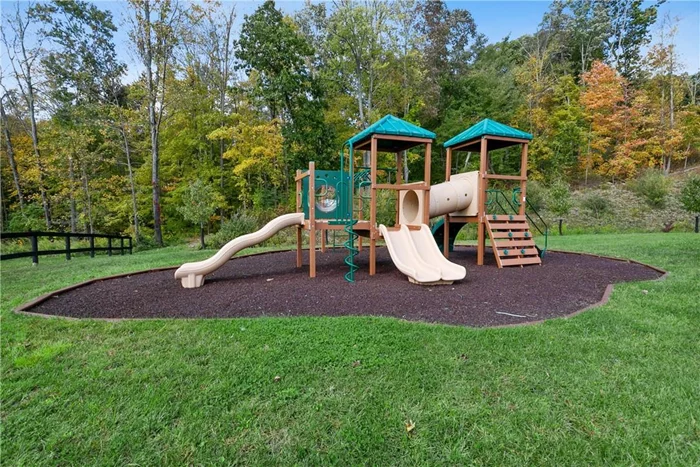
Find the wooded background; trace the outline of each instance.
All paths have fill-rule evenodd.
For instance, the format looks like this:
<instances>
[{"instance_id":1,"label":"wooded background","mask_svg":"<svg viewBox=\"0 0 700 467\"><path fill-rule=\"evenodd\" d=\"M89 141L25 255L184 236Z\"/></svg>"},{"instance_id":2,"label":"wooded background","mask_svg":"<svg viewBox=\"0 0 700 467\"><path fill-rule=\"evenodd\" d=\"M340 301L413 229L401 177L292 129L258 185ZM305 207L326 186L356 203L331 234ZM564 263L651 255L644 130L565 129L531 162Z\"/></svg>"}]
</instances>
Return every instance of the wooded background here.
<instances>
[{"instance_id":1,"label":"wooded background","mask_svg":"<svg viewBox=\"0 0 700 467\"><path fill-rule=\"evenodd\" d=\"M238 35L235 5L209 1L194 3L175 0L127 0L128 43L115 43L115 19L99 5L78 0L54 0L46 3L3 5L2 40L6 55L0 78L2 85L2 231L34 229L131 234L142 244L159 245L193 235L197 226L213 232L227 219L256 215L262 218L291 210L294 199L293 172L314 160L319 168L338 169L338 150L347 138L389 113L437 132L439 144L486 117L529 131L535 136L529 151L530 177L566 197L571 184L584 187L633 179L651 168L663 176L697 161L700 148L700 73L682 69L676 46L677 19L657 16L658 5L642 4L641 0L568 0L552 2L535 33L488 44L467 9L448 9L443 1L399 0L390 2L337 0L330 3L310 4L288 17L269 0L243 19ZM127 66L118 59L117 49L128 48L139 59L141 72L136 81L127 82ZM418 154L405 153L407 175L422 173ZM443 172L444 153L434 144L435 182ZM520 158L494 157L501 171L507 172ZM455 160L459 172L473 167L477 160Z\"/></svg>"}]
</instances>

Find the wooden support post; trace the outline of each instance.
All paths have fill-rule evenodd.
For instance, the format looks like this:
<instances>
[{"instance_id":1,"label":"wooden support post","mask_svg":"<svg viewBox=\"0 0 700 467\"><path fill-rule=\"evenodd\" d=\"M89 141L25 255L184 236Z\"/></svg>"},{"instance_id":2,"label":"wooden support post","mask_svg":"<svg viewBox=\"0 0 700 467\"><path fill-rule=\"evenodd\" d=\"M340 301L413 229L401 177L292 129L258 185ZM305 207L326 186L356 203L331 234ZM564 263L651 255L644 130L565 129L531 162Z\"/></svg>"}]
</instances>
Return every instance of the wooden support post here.
<instances>
[{"instance_id":1,"label":"wooden support post","mask_svg":"<svg viewBox=\"0 0 700 467\"><path fill-rule=\"evenodd\" d=\"M37 265L39 261L38 260L38 238L36 234L32 234L31 236L30 234L30 240L32 251L32 261L33 265Z\"/></svg>"},{"instance_id":2,"label":"wooden support post","mask_svg":"<svg viewBox=\"0 0 700 467\"><path fill-rule=\"evenodd\" d=\"M108 237L108 256L112 256L112 237Z\"/></svg>"},{"instance_id":3,"label":"wooden support post","mask_svg":"<svg viewBox=\"0 0 700 467\"><path fill-rule=\"evenodd\" d=\"M396 184L398 185L402 184L402 159L399 151L396 154L396 165L397 169ZM400 225L400 199L401 195L400 192L396 192L395 213L395 225Z\"/></svg>"},{"instance_id":4,"label":"wooden support post","mask_svg":"<svg viewBox=\"0 0 700 467\"><path fill-rule=\"evenodd\" d=\"M90 249L90 257L93 258L94 258L95 254L95 247L94 240L95 240L93 235L90 235L89 239Z\"/></svg>"},{"instance_id":5,"label":"wooden support post","mask_svg":"<svg viewBox=\"0 0 700 467\"><path fill-rule=\"evenodd\" d=\"M449 258L449 238L450 226L449 213L447 213L442 217L444 217L443 224L443 232L444 236L443 243L443 254L445 258ZM451 179L452 152L452 148L447 148L446 153L445 177L445 181L447 182Z\"/></svg>"},{"instance_id":6,"label":"wooden support post","mask_svg":"<svg viewBox=\"0 0 700 467\"><path fill-rule=\"evenodd\" d=\"M397 172L396 181L397 184L402 184L406 181L403 180L403 159L401 155L401 151L396 153L397 159L396 164L397 168Z\"/></svg>"},{"instance_id":7,"label":"wooden support post","mask_svg":"<svg viewBox=\"0 0 700 467\"><path fill-rule=\"evenodd\" d=\"M120 240L120 255L124 255L124 237L121 237Z\"/></svg>"},{"instance_id":8,"label":"wooden support post","mask_svg":"<svg viewBox=\"0 0 700 467\"><path fill-rule=\"evenodd\" d=\"M445 180L446 182L450 180L451 175L452 153L452 148L447 148L446 153L446 159L445 176Z\"/></svg>"},{"instance_id":9,"label":"wooden support post","mask_svg":"<svg viewBox=\"0 0 700 467\"><path fill-rule=\"evenodd\" d=\"M302 201L302 181L299 177L302 171L298 168L296 171L296 212L298 213L303 212ZM302 225L296 227L296 239L297 243L296 254L296 267L299 268L302 266Z\"/></svg>"},{"instance_id":10,"label":"wooden support post","mask_svg":"<svg viewBox=\"0 0 700 467\"><path fill-rule=\"evenodd\" d=\"M422 223L428 225L430 216L429 214L430 206L430 195L431 173L431 147L432 143L428 142L425 146L424 174L424 183L427 184L428 189L423 191L424 201L424 207L423 218Z\"/></svg>"},{"instance_id":11,"label":"wooden support post","mask_svg":"<svg viewBox=\"0 0 700 467\"><path fill-rule=\"evenodd\" d=\"M316 278L316 237L315 214L315 162L309 162L309 191L308 195L309 203L309 224L310 228L309 241L309 274L310 278Z\"/></svg>"},{"instance_id":12,"label":"wooden support post","mask_svg":"<svg viewBox=\"0 0 700 467\"><path fill-rule=\"evenodd\" d=\"M65 247L66 253L65 251L66 259L67 260L71 260L71 244L70 235L66 235L65 240Z\"/></svg>"},{"instance_id":13,"label":"wooden support post","mask_svg":"<svg viewBox=\"0 0 700 467\"><path fill-rule=\"evenodd\" d=\"M375 187L377 174L377 150L378 148L376 136L372 136L370 156L371 160L370 165L371 188L370 207L370 247L369 270L370 277L376 273L376 241L378 228L376 224L377 208L376 204L377 200L377 192Z\"/></svg>"},{"instance_id":14,"label":"wooden support post","mask_svg":"<svg viewBox=\"0 0 700 467\"><path fill-rule=\"evenodd\" d=\"M486 179L488 163L488 156L487 139L484 137L481 138L480 155L480 166L478 184L479 199L478 214L478 223L477 232L478 240L477 253L477 265L483 265L485 249L485 218L486 192L488 180Z\"/></svg>"},{"instance_id":15,"label":"wooden support post","mask_svg":"<svg viewBox=\"0 0 700 467\"><path fill-rule=\"evenodd\" d=\"M326 252L327 233L328 231L324 229L322 230L321 231L321 252L324 253Z\"/></svg>"},{"instance_id":16,"label":"wooden support post","mask_svg":"<svg viewBox=\"0 0 700 467\"><path fill-rule=\"evenodd\" d=\"M521 190L520 197L519 215L525 215L526 207L526 198L527 170L528 148L528 144L523 142L521 152L521 175L520 188Z\"/></svg>"},{"instance_id":17,"label":"wooden support post","mask_svg":"<svg viewBox=\"0 0 700 467\"><path fill-rule=\"evenodd\" d=\"M358 253L361 252L362 252L363 248L363 238L364 237L360 236L358 238Z\"/></svg>"}]
</instances>

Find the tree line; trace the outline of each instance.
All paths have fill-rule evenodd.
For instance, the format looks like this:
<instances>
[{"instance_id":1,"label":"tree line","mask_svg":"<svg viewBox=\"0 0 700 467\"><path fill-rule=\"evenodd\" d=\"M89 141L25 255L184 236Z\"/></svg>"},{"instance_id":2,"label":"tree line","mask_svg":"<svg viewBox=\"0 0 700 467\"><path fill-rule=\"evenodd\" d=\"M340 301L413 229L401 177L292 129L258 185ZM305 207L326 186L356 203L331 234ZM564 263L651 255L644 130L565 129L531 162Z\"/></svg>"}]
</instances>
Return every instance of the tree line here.
<instances>
[{"instance_id":1,"label":"tree line","mask_svg":"<svg viewBox=\"0 0 700 467\"><path fill-rule=\"evenodd\" d=\"M314 159L319 167L337 168L339 148L347 138L389 113L435 131L440 144L482 118L491 118L533 133L528 169L535 180L587 183L593 178L613 181L630 179L648 167L668 172L697 158L700 147L699 73L682 70L676 43L677 20L657 17L659 3L648 5L639 0L559 0L552 2L535 33L489 44L467 9L449 9L443 1L426 0L309 2L293 15L286 15L270 0L238 22L234 5L208 1L193 3L176 0L127 0L125 18L129 43L114 43L117 26L111 13L83 0L56 0L4 9L2 39L7 58L0 77L2 84L2 230L40 229L133 234L138 241L162 245L166 239L189 234L193 223L204 229L241 211L271 214L294 206L294 172ZM129 48L139 63L137 79L131 83L117 49ZM419 155L405 152L405 180L422 167ZM442 174L444 159L436 144L434 174ZM506 168L518 158L501 157L497 163ZM460 168L475 163L468 158L456 161Z\"/></svg>"}]
</instances>

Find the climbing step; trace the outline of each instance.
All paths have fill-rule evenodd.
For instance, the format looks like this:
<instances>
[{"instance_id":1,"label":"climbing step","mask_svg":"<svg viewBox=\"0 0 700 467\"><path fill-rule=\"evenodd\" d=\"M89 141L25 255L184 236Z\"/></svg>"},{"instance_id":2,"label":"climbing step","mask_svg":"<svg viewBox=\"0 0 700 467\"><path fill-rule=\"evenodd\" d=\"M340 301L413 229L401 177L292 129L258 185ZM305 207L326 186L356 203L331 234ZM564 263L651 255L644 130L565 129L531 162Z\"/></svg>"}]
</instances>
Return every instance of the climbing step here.
<instances>
[{"instance_id":1,"label":"climbing step","mask_svg":"<svg viewBox=\"0 0 700 467\"><path fill-rule=\"evenodd\" d=\"M516 215L485 215L485 222L498 267L519 266L541 264L541 259L532 237L526 216Z\"/></svg>"},{"instance_id":2,"label":"climbing step","mask_svg":"<svg viewBox=\"0 0 700 467\"><path fill-rule=\"evenodd\" d=\"M527 256L538 255L537 249L533 247L534 248L520 248L520 249L507 246L497 248L498 255L501 256L501 259L506 258L512 258L520 256Z\"/></svg>"},{"instance_id":3,"label":"climbing step","mask_svg":"<svg viewBox=\"0 0 700 467\"><path fill-rule=\"evenodd\" d=\"M522 239L533 238L529 231L524 232L522 231L518 231L514 232L510 231L495 231L493 238L498 239Z\"/></svg>"},{"instance_id":4,"label":"climbing step","mask_svg":"<svg viewBox=\"0 0 700 467\"><path fill-rule=\"evenodd\" d=\"M489 221L492 229L497 230L506 230L510 231L517 230L529 230L529 224L526 222L520 222L498 221Z\"/></svg>"},{"instance_id":5,"label":"climbing step","mask_svg":"<svg viewBox=\"0 0 700 467\"><path fill-rule=\"evenodd\" d=\"M489 215L489 220L492 221L510 221L527 222L527 216L525 215Z\"/></svg>"},{"instance_id":6,"label":"climbing step","mask_svg":"<svg viewBox=\"0 0 700 467\"><path fill-rule=\"evenodd\" d=\"M515 266L532 265L537 264L541 264L541 260L538 255L534 257L524 257L509 259L505 259L501 260L501 267Z\"/></svg>"},{"instance_id":7,"label":"climbing step","mask_svg":"<svg viewBox=\"0 0 700 467\"><path fill-rule=\"evenodd\" d=\"M512 247L510 248L516 247L520 248L525 247L531 247L535 249L536 245L533 239L519 240L504 240L496 239L494 244L498 247Z\"/></svg>"}]
</instances>

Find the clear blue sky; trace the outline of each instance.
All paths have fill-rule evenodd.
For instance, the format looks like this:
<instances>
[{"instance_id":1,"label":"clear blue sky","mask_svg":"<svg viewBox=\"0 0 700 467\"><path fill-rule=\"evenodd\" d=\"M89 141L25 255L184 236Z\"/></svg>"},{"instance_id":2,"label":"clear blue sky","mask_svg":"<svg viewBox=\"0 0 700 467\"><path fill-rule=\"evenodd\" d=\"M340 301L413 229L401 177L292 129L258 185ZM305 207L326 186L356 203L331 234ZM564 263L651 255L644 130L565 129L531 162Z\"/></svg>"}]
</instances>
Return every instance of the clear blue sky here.
<instances>
[{"instance_id":1,"label":"clear blue sky","mask_svg":"<svg viewBox=\"0 0 700 467\"><path fill-rule=\"evenodd\" d=\"M510 34L511 39L534 32L541 21L551 2L530 0L510 1L485 0L481 1L460 1L448 2L449 8L461 8L469 10L477 25L479 31L487 36L490 42L495 42ZM694 0L672 0L660 6L657 23L651 28L655 38L659 24L666 14L680 18L676 40L677 47L686 71L693 73L700 70L700 1ZM645 6L650 6L653 2L645 2Z\"/></svg>"},{"instance_id":2,"label":"clear blue sky","mask_svg":"<svg viewBox=\"0 0 700 467\"><path fill-rule=\"evenodd\" d=\"M480 1L447 1L449 9L459 8L466 9L473 15L479 32L485 34L490 42L496 42L509 35L512 39L536 31L544 13L549 7L550 1L542 0L513 0L509 1L484 0ZM684 70L693 73L700 70L700 0L671 0L660 7L659 20L667 14L680 19L676 41ZM92 0L102 8L110 10L119 26L119 30L115 38L120 56L129 66L129 75L127 79L131 81L136 78L138 67L132 54L127 34L128 26L123 19L126 3L112 0ZM235 2L237 14L237 25L239 28L245 14L253 13L261 1L246 0L233 2L229 0L221 0L226 9ZM304 6L304 1L277 0L277 6L290 15ZM14 8L14 0L0 0L0 6L4 10ZM659 21L652 31L656 35Z\"/></svg>"},{"instance_id":3,"label":"clear blue sky","mask_svg":"<svg viewBox=\"0 0 700 467\"><path fill-rule=\"evenodd\" d=\"M551 2L544 0L515 0L509 1L484 0L480 1L447 1L449 9L460 8L470 11L477 25L478 31L486 35L490 42L496 42L509 35L513 39L529 33L535 32ZM659 7L659 20L667 14L680 18L676 43L685 71L692 73L700 70L700 2L696 0L672 0ZM261 1L235 1L239 26L244 15L253 13ZM277 5L289 15L303 7L304 1L278 1ZM102 6L114 10L116 18L120 17L115 11L121 11L123 7L116 2L108 1L97 1ZM226 0L222 0L223 6L228 7L233 2ZM656 34L657 23L652 30ZM126 40L125 32L121 37ZM645 2L648 6L653 2ZM127 50L128 46L120 49Z\"/></svg>"}]
</instances>

